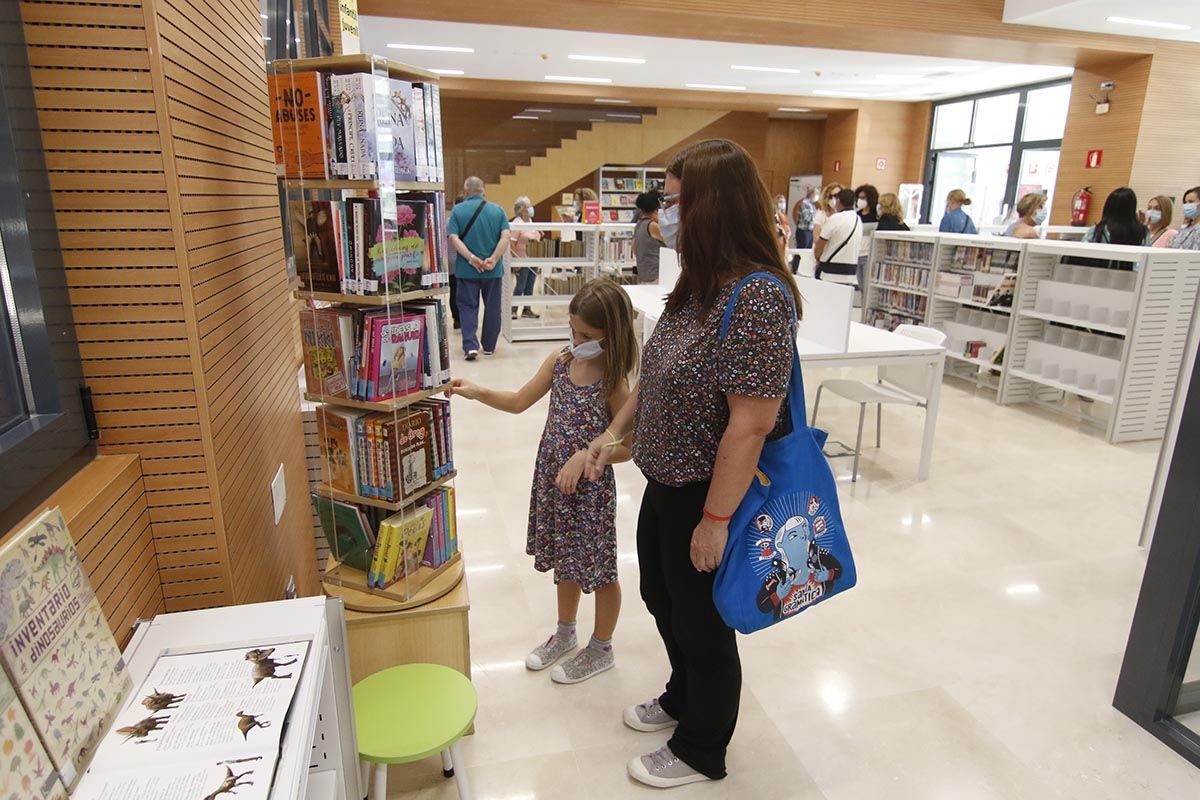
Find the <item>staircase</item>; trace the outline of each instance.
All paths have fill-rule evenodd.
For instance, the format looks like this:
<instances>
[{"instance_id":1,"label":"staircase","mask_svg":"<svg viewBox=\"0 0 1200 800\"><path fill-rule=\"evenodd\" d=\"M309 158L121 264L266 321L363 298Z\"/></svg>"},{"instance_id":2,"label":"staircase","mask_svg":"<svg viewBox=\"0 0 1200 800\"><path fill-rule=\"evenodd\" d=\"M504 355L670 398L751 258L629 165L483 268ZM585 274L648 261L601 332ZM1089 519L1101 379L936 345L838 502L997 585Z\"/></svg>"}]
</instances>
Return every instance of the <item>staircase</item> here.
<instances>
[{"instance_id":1,"label":"staircase","mask_svg":"<svg viewBox=\"0 0 1200 800\"><path fill-rule=\"evenodd\" d=\"M574 139L565 139L559 146L549 148L543 156L533 156L530 164L518 166L513 173L501 176L499 182L488 186L488 199L510 209L517 196L526 195L536 204L559 193L562 188L595 171L605 164L642 164L718 120L728 112L719 110L658 108L654 115L645 115L638 124L598 122L589 130L580 130Z\"/></svg>"}]
</instances>

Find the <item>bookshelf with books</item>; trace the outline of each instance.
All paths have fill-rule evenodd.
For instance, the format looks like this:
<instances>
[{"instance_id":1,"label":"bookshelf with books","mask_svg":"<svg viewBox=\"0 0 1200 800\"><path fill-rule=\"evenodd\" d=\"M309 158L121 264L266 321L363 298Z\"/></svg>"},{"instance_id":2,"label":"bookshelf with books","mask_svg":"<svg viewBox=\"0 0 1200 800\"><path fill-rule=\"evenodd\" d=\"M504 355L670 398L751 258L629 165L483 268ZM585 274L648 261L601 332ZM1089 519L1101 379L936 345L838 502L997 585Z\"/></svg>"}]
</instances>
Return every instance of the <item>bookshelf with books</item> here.
<instances>
[{"instance_id":1,"label":"bookshelf with books","mask_svg":"<svg viewBox=\"0 0 1200 800\"><path fill-rule=\"evenodd\" d=\"M999 389L1012 332L1011 309L1025 249L1025 240L979 235L941 235L933 279L932 305L928 323L946 333L949 364L946 374L972 381L979 387Z\"/></svg>"},{"instance_id":2,"label":"bookshelf with books","mask_svg":"<svg viewBox=\"0 0 1200 800\"><path fill-rule=\"evenodd\" d=\"M873 326L893 331L899 324L924 324L929 311L931 278L938 239L933 236L877 232L872 240L871 255L864 279L864 322Z\"/></svg>"},{"instance_id":3,"label":"bookshelf with books","mask_svg":"<svg viewBox=\"0 0 1200 800\"><path fill-rule=\"evenodd\" d=\"M657 167L623 166L606 165L599 170L599 194L603 221L632 223L637 221L636 197L642 193L655 190L662 191L665 183L665 170Z\"/></svg>"},{"instance_id":4,"label":"bookshelf with books","mask_svg":"<svg viewBox=\"0 0 1200 800\"><path fill-rule=\"evenodd\" d=\"M374 55L273 61L269 73L277 172L287 200L288 220L298 274L305 399L314 405L321 467L309 497L330 549L323 576L326 592L346 599L373 594L372 610L397 610L434 599L455 586L462 574L455 518L453 440L449 402L440 396L450 379L449 312L445 305L449 274L438 76Z\"/></svg>"}]
</instances>

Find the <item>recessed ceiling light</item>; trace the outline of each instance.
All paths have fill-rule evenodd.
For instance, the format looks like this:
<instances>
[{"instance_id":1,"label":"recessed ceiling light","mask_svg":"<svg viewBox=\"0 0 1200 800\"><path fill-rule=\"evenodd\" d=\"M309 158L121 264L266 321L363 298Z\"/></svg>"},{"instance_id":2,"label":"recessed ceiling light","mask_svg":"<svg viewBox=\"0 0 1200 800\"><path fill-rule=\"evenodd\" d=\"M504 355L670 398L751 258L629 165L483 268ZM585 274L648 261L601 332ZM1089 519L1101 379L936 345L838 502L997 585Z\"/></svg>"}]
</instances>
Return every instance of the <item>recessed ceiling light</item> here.
<instances>
[{"instance_id":1,"label":"recessed ceiling light","mask_svg":"<svg viewBox=\"0 0 1200 800\"><path fill-rule=\"evenodd\" d=\"M271 37L265 36L263 36L262 39L264 42L268 42L271 41Z\"/></svg>"},{"instance_id":2,"label":"recessed ceiling light","mask_svg":"<svg viewBox=\"0 0 1200 800\"><path fill-rule=\"evenodd\" d=\"M469 53L474 53L476 49L469 47L445 46L434 45L416 44L388 43L387 47L393 49L444 52Z\"/></svg>"},{"instance_id":3,"label":"recessed ceiling light","mask_svg":"<svg viewBox=\"0 0 1200 800\"><path fill-rule=\"evenodd\" d=\"M1193 27L1185 24L1123 17L1119 16L1109 16L1106 21L1110 23L1146 27L1183 31L1189 31Z\"/></svg>"},{"instance_id":4,"label":"recessed ceiling light","mask_svg":"<svg viewBox=\"0 0 1200 800\"><path fill-rule=\"evenodd\" d=\"M525 110L528 113L553 113L553 109L535 108L529 108Z\"/></svg>"},{"instance_id":5,"label":"recessed ceiling light","mask_svg":"<svg viewBox=\"0 0 1200 800\"><path fill-rule=\"evenodd\" d=\"M791 68L773 67L738 65L731 65L731 69L745 71L770 72L775 73L798 74L805 72L805 70Z\"/></svg>"},{"instance_id":6,"label":"recessed ceiling light","mask_svg":"<svg viewBox=\"0 0 1200 800\"><path fill-rule=\"evenodd\" d=\"M837 97L866 97L867 95L861 92L857 92L842 90L830 90L819 89L813 90L812 94L820 96Z\"/></svg>"},{"instance_id":7,"label":"recessed ceiling light","mask_svg":"<svg viewBox=\"0 0 1200 800\"><path fill-rule=\"evenodd\" d=\"M264 13L260 13L260 17L264 20L269 18L268 14Z\"/></svg>"},{"instance_id":8,"label":"recessed ceiling light","mask_svg":"<svg viewBox=\"0 0 1200 800\"><path fill-rule=\"evenodd\" d=\"M1037 584L1029 583L1024 584L1016 584L1006 587L1006 592L1009 594L1035 594L1040 592L1040 588Z\"/></svg>"},{"instance_id":9,"label":"recessed ceiling light","mask_svg":"<svg viewBox=\"0 0 1200 800\"><path fill-rule=\"evenodd\" d=\"M599 56L575 54L569 54L567 59L578 61L601 62L631 64L645 64L646 60L642 58L628 57Z\"/></svg>"},{"instance_id":10,"label":"recessed ceiling light","mask_svg":"<svg viewBox=\"0 0 1200 800\"><path fill-rule=\"evenodd\" d=\"M636 119L640 120L642 118L640 114L630 114L609 112L604 116L611 118L632 119Z\"/></svg>"},{"instance_id":11,"label":"recessed ceiling light","mask_svg":"<svg viewBox=\"0 0 1200 800\"><path fill-rule=\"evenodd\" d=\"M520 120L538 120L539 117L532 115L513 115L511 119Z\"/></svg>"},{"instance_id":12,"label":"recessed ceiling light","mask_svg":"<svg viewBox=\"0 0 1200 800\"><path fill-rule=\"evenodd\" d=\"M595 77L577 76L545 75L544 79L548 81L596 84L607 84L612 83L612 79Z\"/></svg>"},{"instance_id":13,"label":"recessed ceiling light","mask_svg":"<svg viewBox=\"0 0 1200 800\"><path fill-rule=\"evenodd\" d=\"M783 112L804 113L809 112L813 109L809 108L791 107L779 107L776 111Z\"/></svg>"},{"instance_id":14,"label":"recessed ceiling light","mask_svg":"<svg viewBox=\"0 0 1200 800\"><path fill-rule=\"evenodd\" d=\"M686 88L715 90L734 91L745 91L747 87L721 84L697 83L685 83Z\"/></svg>"},{"instance_id":15,"label":"recessed ceiling light","mask_svg":"<svg viewBox=\"0 0 1200 800\"><path fill-rule=\"evenodd\" d=\"M611 104L615 104L626 105L631 103L633 101L626 99L600 98L595 98L594 103Z\"/></svg>"},{"instance_id":16,"label":"recessed ceiling light","mask_svg":"<svg viewBox=\"0 0 1200 800\"><path fill-rule=\"evenodd\" d=\"M464 75L465 73L463 70L457 69L431 68L430 71L437 74L444 75Z\"/></svg>"}]
</instances>

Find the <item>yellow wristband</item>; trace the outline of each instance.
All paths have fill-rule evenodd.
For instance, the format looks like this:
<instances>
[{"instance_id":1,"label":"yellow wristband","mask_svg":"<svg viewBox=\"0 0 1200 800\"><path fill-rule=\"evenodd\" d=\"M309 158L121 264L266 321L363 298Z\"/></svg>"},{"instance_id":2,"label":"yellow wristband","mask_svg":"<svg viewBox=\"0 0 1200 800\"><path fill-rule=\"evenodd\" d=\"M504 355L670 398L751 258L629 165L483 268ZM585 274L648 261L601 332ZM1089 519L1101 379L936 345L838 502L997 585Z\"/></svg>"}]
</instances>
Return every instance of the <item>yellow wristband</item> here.
<instances>
[{"instance_id":1,"label":"yellow wristband","mask_svg":"<svg viewBox=\"0 0 1200 800\"><path fill-rule=\"evenodd\" d=\"M606 429L605 431L613 441L610 443L603 445L604 448L609 449L619 446L623 443L625 437L617 437L610 429Z\"/></svg>"}]
</instances>

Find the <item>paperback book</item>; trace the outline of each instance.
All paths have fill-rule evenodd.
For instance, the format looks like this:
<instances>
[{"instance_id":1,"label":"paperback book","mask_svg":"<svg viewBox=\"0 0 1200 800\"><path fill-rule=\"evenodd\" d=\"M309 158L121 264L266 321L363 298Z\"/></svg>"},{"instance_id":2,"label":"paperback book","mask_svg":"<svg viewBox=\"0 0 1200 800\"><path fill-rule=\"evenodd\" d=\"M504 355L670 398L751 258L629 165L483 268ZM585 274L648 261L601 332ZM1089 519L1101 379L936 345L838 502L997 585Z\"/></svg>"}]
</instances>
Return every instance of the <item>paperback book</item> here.
<instances>
[{"instance_id":1,"label":"paperback book","mask_svg":"<svg viewBox=\"0 0 1200 800\"><path fill-rule=\"evenodd\" d=\"M322 74L309 70L308 72L269 74L268 81L272 119L272 132L277 174L290 178L324 179L328 177L329 159L326 135L328 131L325 102L325 89Z\"/></svg>"},{"instance_id":2,"label":"paperback book","mask_svg":"<svg viewBox=\"0 0 1200 800\"><path fill-rule=\"evenodd\" d=\"M366 571L369 567L375 539L370 524L360 507L322 496L316 492L311 492L310 498L335 560L354 568Z\"/></svg>"}]
</instances>

